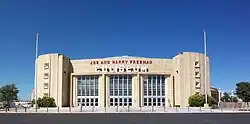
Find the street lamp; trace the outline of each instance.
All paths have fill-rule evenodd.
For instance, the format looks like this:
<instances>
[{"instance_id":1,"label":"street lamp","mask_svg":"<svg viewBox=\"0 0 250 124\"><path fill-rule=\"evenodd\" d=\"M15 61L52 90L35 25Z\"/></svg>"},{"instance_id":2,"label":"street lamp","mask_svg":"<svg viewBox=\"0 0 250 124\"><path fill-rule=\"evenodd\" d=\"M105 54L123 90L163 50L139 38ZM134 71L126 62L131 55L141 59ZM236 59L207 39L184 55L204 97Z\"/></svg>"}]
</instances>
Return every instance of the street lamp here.
<instances>
[{"instance_id":1,"label":"street lamp","mask_svg":"<svg viewBox=\"0 0 250 124\"><path fill-rule=\"evenodd\" d=\"M221 88L218 88L218 97L219 95L218 103L218 107L220 107L221 97Z\"/></svg>"}]
</instances>

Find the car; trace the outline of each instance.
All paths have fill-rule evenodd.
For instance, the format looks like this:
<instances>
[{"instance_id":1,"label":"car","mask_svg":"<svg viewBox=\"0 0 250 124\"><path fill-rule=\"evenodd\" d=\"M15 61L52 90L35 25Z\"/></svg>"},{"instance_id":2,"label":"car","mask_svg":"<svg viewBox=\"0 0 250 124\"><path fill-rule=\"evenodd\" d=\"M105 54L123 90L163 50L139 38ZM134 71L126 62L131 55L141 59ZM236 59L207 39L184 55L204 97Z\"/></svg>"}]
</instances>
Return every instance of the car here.
<instances>
[{"instance_id":1,"label":"car","mask_svg":"<svg viewBox=\"0 0 250 124\"><path fill-rule=\"evenodd\" d=\"M28 108L32 105L28 104L23 104L22 106L25 108Z\"/></svg>"}]
</instances>

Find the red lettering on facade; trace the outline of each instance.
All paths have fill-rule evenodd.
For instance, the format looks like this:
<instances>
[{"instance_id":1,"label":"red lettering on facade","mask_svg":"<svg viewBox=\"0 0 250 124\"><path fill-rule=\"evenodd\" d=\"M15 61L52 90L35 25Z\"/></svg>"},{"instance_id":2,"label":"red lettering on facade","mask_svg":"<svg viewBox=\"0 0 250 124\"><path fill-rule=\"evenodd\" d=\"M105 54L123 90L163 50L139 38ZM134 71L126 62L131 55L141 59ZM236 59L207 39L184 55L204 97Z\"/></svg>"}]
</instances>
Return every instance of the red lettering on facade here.
<instances>
[{"instance_id":1,"label":"red lettering on facade","mask_svg":"<svg viewBox=\"0 0 250 124\"><path fill-rule=\"evenodd\" d=\"M92 65L99 64L152 64L152 60L104 60L102 61L90 61L91 66Z\"/></svg>"}]
</instances>

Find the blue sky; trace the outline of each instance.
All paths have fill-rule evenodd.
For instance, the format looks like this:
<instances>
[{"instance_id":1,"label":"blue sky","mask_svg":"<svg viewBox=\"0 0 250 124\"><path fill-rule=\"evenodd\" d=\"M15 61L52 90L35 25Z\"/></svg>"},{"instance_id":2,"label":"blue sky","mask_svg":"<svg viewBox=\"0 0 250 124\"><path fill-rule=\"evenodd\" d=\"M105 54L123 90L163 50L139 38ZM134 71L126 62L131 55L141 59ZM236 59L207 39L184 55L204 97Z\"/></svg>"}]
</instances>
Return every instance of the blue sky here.
<instances>
[{"instance_id":1,"label":"blue sky","mask_svg":"<svg viewBox=\"0 0 250 124\"><path fill-rule=\"evenodd\" d=\"M81 0L24 0L2 0L0 3L0 54L1 58L0 85L4 85L10 83L16 83L20 91L20 97L23 99L29 99L30 91L34 83L35 36L38 31L40 36L39 54L54 52L62 53L73 59L78 58L88 58L105 57L126 55L150 57L161 57L170 58L181 52L187 51L196 52L203 52L203 30L206 29L208 37L207 51L210 58L211 81L212 85L229 91L235 87L235 83L242 81L249 81L250 77L249 53L250 39L250 16L249 1L222 0L218 1L214 0L207 1L197 0L177 0L173 1L161 0L93 0L89 1Z\"/></svg>"}]
</instances>

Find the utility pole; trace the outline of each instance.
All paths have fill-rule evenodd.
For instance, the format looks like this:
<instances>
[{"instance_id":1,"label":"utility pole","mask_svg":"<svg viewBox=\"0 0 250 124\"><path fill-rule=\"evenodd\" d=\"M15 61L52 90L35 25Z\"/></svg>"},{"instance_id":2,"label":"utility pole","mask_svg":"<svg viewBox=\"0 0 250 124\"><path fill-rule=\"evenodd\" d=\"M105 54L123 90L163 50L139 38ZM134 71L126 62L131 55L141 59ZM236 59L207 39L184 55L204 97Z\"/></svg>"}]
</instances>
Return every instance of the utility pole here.
<instances>
[{"instance_id":1,"label":"utility pole","mask_svg":"<svg viewBox=\"0 0 250 124\"><path fill-rule=\"evenodd\" d=\"M37 102L37 65L38 51L38 32L36 35L36 53L35 66L35 107L37 113L37 107L38 109Z\"/></svg>"},{"instance_id":2,"label":"utility pole","mask_svg":"<svg viewBox=\"0 0 250 124\"><path fill-rule=\"evenodd\" d=\"M206 36L206 32L204 29L204 57L205 55L204 60L204 66L205 70L204 68L205 72L204 71L205 78L204 76L205 80L204 82L205 84L205 102L206 108L208 104L208 100L207 96L208 98L207 91L207 71L206 73L207 69L207 54L206 41L207 43L206 39L207 41Z\"/></svg>"}]
</instances>

